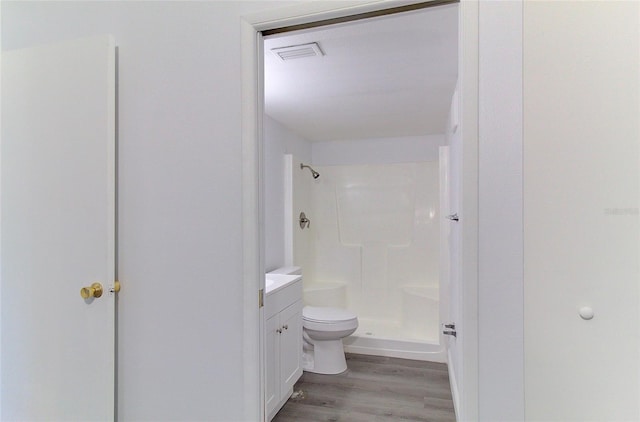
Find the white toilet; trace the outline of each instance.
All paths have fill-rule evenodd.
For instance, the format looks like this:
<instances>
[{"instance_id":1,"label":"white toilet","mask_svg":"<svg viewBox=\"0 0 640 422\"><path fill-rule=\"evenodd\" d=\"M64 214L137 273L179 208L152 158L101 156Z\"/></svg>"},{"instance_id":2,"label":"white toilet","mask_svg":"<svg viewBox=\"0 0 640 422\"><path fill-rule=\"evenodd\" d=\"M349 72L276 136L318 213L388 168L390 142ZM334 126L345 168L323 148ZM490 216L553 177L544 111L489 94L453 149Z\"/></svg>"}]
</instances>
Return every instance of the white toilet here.
<instances>
[{"instance_id":1,"label":"white toilet","mask_svg":"<svg viewBox=\"0 0 640 422\"><path fill-rule=\"evenodd\" d=\"M352 334L358 328L358 322L356 314L345 309L329 307L305 306L302 311L303 317L303 371L324 374L338 374L344 372L347 368L342 339ZM301 274L301 267L287 267L272 271L272 273L285 274Z\"/></svg>"},{"instance_id":2,"label":"white toilet","mask_svg":"<svg viewBox=\"0 0 640 422\"><path fill-rule=\"evenodd\" d=\"M352 334L358 327L357 315L347 310L337 308L305 306L303 310L303 370L323 374L336 374L344 372L347 368L342 339Z\"/></svg>"}]
</instances>

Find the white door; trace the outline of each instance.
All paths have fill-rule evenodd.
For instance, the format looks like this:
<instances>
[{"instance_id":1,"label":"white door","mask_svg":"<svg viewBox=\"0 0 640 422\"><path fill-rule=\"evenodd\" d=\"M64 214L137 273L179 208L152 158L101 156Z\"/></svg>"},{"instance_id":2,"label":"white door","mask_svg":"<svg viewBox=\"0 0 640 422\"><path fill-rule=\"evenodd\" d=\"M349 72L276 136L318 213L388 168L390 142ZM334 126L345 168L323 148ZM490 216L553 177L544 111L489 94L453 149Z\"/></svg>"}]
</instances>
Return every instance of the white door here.
<instances>
[{"instance_id":1,"label":"white door","mask_svg":"<svg viewBox=\"0 0 640 422\"><path fill-rule=\"evenodd\" d=\"M524 6L524 133L524 343L525 421L640 421L640 409L640 161L640 2L526 2Z\"/></svg>"},{"instance_id":2,"label":"white door","mask_svg":"<svg viewBox=\"0 0 640 422\"><path fill-rule=\"evenodd\" d=\"M109 35L45 46L5 52L2 56L1 220L1 374L1 420L99 420L114 420L115 336L115 294L110 291L115 282L115 46ZM101 297L82 299L80 291L93 283L101 283L103 290Z\"/></svg>"}]
</instances>

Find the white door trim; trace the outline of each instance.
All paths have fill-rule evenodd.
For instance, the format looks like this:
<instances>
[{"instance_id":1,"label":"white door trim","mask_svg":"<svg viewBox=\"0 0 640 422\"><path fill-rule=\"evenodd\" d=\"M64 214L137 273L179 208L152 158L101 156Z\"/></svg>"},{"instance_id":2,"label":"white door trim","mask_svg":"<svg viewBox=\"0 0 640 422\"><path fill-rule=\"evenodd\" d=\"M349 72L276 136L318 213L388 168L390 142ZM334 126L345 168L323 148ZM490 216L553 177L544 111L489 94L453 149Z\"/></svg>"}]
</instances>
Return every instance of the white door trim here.
<instances>
[{"instance_id":1,"label":"white door trim","mask_svg":"<svg viewBox=\"0 0 640 422\"><path fill-rule=\"evenodd\" d=\"M263 72L261 32L266 30L365 13L424 2L422 1L382 0L348 1L336 2L312 1L289 7L244 15L241 20L242 94L243 224L244 348L244 419L265 421L264 404L264 346L262 312L258 307L258 291L264 287L264 193L262 171L263 149L262 133L263 93ZM462 209L460 213L463 220L462 282L464 339L463 348L463 372L460 420L478 420L478 336L477 332L478 216L478 3L462 1L460 5L460 63L461 121L463 148Z\"/></svg>"},{"instance_id":2,"label":"white door trim","mask_svg":"<svg viewBox=\"0 0 640 422\"><path fill-rule=\"evenodd\" d=\"M264 393L265 389L264 358L264 327L263 308L259 308L259 291L264 288L264 230L263 217L264 199L262 169L262 91L261 83L262 77L260 55L262 43L258 41L260 34L253 26L243 19L241 25L242 91L242 166L243 271L242 276L243 283L244 311L243 332L244 372L243 376L244 388L244 420L265 421Z\"/></svg>"},{"instance_id":3,"label":"white door trim","mask_svg":"<svg viewBox=\"0 0 640 422\"><path fill-rule=\"evenodd\" d=\"M479 221L478 217L479 187L478 183L479 175L478 159L479 155L479 7L478 1L462 1L460 5L459 24L459 117L462 140L462 190L459 214L461 227L462 244L461 259L461 295L462 329L460 346L462 350L462 358L461 367L462 379L458 384L459 412L457 416L460 421L477 421L479 417L479 358L478 347L479 343L478 332L478 271Z\"/></svg>"}]
</instances>

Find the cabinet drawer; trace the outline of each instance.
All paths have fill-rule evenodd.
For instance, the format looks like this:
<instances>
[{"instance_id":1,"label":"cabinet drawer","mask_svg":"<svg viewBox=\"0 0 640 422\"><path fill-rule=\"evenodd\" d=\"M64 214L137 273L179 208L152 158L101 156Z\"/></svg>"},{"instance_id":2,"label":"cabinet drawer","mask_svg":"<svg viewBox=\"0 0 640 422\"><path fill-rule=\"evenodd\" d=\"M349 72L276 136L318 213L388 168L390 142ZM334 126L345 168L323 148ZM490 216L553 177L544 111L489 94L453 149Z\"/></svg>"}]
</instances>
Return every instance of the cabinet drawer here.
<instances>
[{"instance_id":1,"label":"cabinet drawer","mask_svg":"<svg viewBox=\"0 0 640 422\"><path fill-rule=\"evenodd\" d=\"M301 300L303 292L302 284L302 280L298 280L277 291L270 295L266 296L265 301L265 318L267 319L271 317L297 301Z\"/></svg>"}]
</instances>

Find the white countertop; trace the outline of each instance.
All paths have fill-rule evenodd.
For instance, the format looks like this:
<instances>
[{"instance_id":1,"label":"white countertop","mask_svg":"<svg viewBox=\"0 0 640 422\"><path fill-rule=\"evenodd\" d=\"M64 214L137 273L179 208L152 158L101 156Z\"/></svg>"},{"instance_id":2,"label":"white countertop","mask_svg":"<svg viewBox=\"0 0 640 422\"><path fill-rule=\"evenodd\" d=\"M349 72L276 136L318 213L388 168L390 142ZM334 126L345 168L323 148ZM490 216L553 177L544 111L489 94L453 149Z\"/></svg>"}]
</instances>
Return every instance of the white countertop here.
<instances>
[{"instance_id":1,"label":"white countertop","mask_svg":"<svg viewBox=\"0 0 640 422\"><path fill-rule=\"evenodd\" d=\"M265 274L265 293L267 296L281 289L294 282L301 280L302 276L300 275L274 274Z\"/></svg>"}]
</instances>

